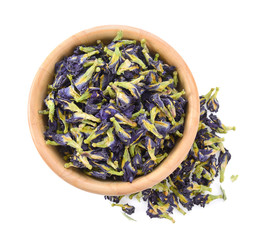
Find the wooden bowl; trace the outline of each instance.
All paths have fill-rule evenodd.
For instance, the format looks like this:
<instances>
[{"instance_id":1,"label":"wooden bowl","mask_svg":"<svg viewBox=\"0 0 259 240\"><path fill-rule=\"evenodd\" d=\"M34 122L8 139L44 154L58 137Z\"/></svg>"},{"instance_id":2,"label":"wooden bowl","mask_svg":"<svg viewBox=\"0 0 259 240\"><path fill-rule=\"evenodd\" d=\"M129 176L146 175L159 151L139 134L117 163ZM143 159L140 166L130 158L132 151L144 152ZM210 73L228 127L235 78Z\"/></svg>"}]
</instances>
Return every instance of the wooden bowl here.
<instances>
[{"instance_id":1,"label":"wooden bowl","mask_svg":"<svg viewBox=\"0 0 259 240\"><path fill-rule=\"evenodd\" d=\"M189 152L196 135L199 122L199 96L195 82L191 72L182 58L173 48L160 38L150 33L143 30L127 26L113 25L106 25L82 31L72 36L63 42L53 50L40 67L35 77L31 87L28 105L28 118L31 134L35 145L42 158L53 171L63 179L74 186L89 192L106 195L123 195L130 194L144 190L151 187L165 179L169 175L179 166ZM46 144L44 138L45 124L44 117L37 112L44 108L43 101L47 93L47 85L52 83L54 75L54 67L56 62L60 61L63 57L71 55L75 47L82 44L94 44L99 39L105 41L113 39L119 30L122 30L124 38L139 40L145 38L149 49L160 54L160 58L170 65L175 65L179 75L181 87L185 90L188 102L183 137L176 145L166 159L153 171L145 176L137 178L131 183L100 180L85 175L78 169L72 168L64 169L64 161L61 155L55 147Z\"/></svg>"}]
</instances>

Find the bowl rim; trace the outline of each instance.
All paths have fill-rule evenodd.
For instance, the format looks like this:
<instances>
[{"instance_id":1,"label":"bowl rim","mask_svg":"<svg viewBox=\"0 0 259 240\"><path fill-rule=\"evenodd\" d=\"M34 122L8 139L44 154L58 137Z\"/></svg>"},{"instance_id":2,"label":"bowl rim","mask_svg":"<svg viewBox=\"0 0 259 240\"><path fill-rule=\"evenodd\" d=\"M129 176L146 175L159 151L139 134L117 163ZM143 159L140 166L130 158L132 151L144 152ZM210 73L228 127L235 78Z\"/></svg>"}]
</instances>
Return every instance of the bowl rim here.
<instances>
[{"instance_id":1,"label":"bowl rim","mask_svg":"<svg viewBox=\"0 0 259 240\"><path fill-rule=\"evenodd\" d=\"M64 180L77 188L93 193L112 196L132 194L150 188L163 180L173 172L177 168L187 155L192 145L196 135L199 123L200 108L198 91L195 81L191 72L187 65L180 55L170 45L160 38L153 34L138 28L122 25L103 25L78 32L67 39L60 44L48 55L35 76L31 86L28 102L28 122L30 131L34 144L42 158L53 171ZM119 182L105 181L93 178L80 173L77 169L65 169L58 158L57 154L55 155L53 147L45 144L43 133L43 127L37 115L38 111L35 100L39 100L37 92L40 87L44 86L42 79L50 78L54 74L53 62L57 57L62 60L62 50L71 49L76 45L80 45L87 39L96 36L95 40L103 38L99 36L115 36L118 30L123 30L125 38L132 36L137 40L145 38L148 44L152 43L152 47L158 47L165 55L163 56L173 56L176 58L178 67L177 70L181 79L185 79L188 83L185 89L188 94L188 104L185 125L184 133L182 138L173 149L165 160L149 174L134 179L132 183L126 182Z\"/></svg>"}]
</instances>

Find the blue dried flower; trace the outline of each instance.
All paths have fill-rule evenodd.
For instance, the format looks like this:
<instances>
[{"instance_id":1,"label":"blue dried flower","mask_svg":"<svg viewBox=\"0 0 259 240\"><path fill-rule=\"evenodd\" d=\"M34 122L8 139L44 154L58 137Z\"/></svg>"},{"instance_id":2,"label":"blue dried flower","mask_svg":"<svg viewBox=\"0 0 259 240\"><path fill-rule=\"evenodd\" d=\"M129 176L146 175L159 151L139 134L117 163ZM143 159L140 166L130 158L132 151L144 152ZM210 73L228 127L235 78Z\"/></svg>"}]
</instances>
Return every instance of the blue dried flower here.
<instances>
[{"instance_id":1,"label":"blue dried flower","mask_svg":"<svg viewBox=\"0 0 259 240\"><path fill-rule=\"evenodd\" d=\"M210 98L212 93L214 90L214 88L210 88L212 89L205 95L200 96L200 106L201 108L207 103Z\"/></svg>"},{"instance_id":2,"label":"blue dried flower","mask_svg":"<svg viewBox=\"0 0 259 240\"><path fill-rule=\"evenodd\" d=\"M214 94L211 97L208 101L207 104L207 108L212 112L217 112L219 107L219 104L217 98L216 99L219 89L218 87L217 87Z\"/></svg>"},{"instance_id":3,"label":"blue dried flower","mask_svg":"<svg viewBox=\"0 0 259 240\"><path fill-rule=\"evenodd\" d=\"M143 165L142 157L140 153L141 152L137 152L132 159L132 164L135 169L141 169Z\"/></svg>"},{"instance_id":4,"label":"blue dried flower","mask_svg":"<svg viewBox=\"0 0 259 240\"><path fill-rule=\"evenodd\" d=\"M134 213L135 211L135 207L127 204L112 204L112 206L117 206L121 207L121 208L126 214L130 215Z\"/></svg>"},{"instance_id":5,"label":"blue dried flower","mask_svg":"<svg viewBox=\"0 0 259 240\"><path fill-rule=\"evenodd\" d=\"M113 123L115 130L116 134L121 141L126 145L129 145L131 141L131 136L129 132L123 129L120 125L115 119L113 116L111 119L110 117L110 121Z\"/></svg>"},{"instance_id":6,"label":"blue dried flower","mask_svg":"<svg viewBox=\"0 0 259 240\"><path fill-rule=\"evenodd\" d=\"M121 166L124 174L123 173L123 177L124 181L127 181L132 182L134 178L136 175L137 171L133 166L131 162L131 160L129 152L128 147L125 147L124 153L123 155L122 162Z\"/></svg>"},{"instance_id":7,"label":"blue dried flower","mask_svg":"<svg viewBox=\"0 0 259 240\"><path fill-rule=\"evenodd\" d=\"M174 126L174 115L173 117L172 112L167 109L164 103L161 99L159 95L160 94L155 93L157 94L153 94L151 98L152 98L152 100L157 106L166 116L173 124Z\"/></svg>"},{"instance_id":8,"label":"blue dried flower","mask_svg":"<svg viewBox=\"0 0 259 240\"><path fill-rule=\"evenodd\" d=\"M146 115L143 114L138 117L138 124L144 129L145 129L155 135L155 136L159 138L163 138L163 137L157 130L154 124L153 124L147 119Z\"/></svg>"},{"instance_id":9,"label":"blue dried flower","mask_svg":"<svg viewBox=\"0 0 259 240\"><path fill-rule=\"evenodd\" d=\"M53 88L56 89L60 89L60 88L68 85L69 84L69 80L67 76L69 73L66 68L66 57L65 59L59 62L55 65L55 76L54 81L52 85Z\"/></svg>"},{"instance_id":10,"label":"blue dried flower","mask_svg":"<svg viewBox=\"0 0 259 240\"><path fill-rule=\"evenodd\" d=\"M225 149L225 152L220 152L220 155L218 160L218 164L220 176L220 182L223 182L224 180L224 175L226 167L228 163L231 158L231 155L227 149Z\"/></svg>"},{"instance_id":11,"label":"blue dried flower","mask_svg":"<svg viewBox=\"0 0 259 240\"><path fill-rule=\"evenodd\" d=\"M146 134L147 130L144 128L140 128L136 130L135 130L132 135L131 142L131 144L136 144L142 140L142 139Z\"/></svg>"},{"instance_id":12,"label":"blue dried flower","mask_svg":"<svg viewBox=\"0 0 259 240\"><path fill-rule=\"evenodd\" d=\"M119 48L116 46L111 59L108 65L109 68L112 74L116 74L116 72L122 60L121 59L121 54Z\"/></svg>"}]
</instances>

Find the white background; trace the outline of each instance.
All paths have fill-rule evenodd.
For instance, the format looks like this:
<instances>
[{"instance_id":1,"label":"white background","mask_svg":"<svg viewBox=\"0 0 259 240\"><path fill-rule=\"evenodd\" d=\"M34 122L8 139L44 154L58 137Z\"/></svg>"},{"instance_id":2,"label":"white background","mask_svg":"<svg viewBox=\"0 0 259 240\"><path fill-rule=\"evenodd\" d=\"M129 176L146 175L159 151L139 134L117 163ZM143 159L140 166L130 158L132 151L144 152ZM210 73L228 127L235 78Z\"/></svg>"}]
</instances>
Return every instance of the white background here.
<instances>
[{"instance_id":1,"label":"white background","mask_svg":"<svg viewBox=\"0 0 259 240\"><path fill-rule=\"evenodd\" d=\"M1 1L0 6L1 41L0 48L1 90L0 95L1 111L0 124L1 128L0 219L0 239L129 239L237 239L258 239L258 176L259 165L258 152L258 112L259 40L258 31L259 19L257 1L136 1L117 1L113 0L79 1L27 1L22 1ZM138 213L132 217L138 221L130 221L123 216L119 208L111 208L109 202L104 200L102 196L88 193L69 185L53 173L42 160L32 142L27 121L27 106L29 90L37 70L48 54L61 42L75 33L85 29L104 24L123 24L144 29L161 37L177 50L187 63L193 74L201 94L206 93L211 87L220 86L218 98L221 104L219 116L226 125L235 125L237 130L225 136L225 145L233 155L226 172L226 180L223 184L228 198L225 202L218 200L203 208L196 207L186 215L174 214L175 225L167 220L151 219L145 214L145 205L138 205ZM233 183L229 180L232 174L239 174L237 181Z\"/></svg>"}]
</instances>

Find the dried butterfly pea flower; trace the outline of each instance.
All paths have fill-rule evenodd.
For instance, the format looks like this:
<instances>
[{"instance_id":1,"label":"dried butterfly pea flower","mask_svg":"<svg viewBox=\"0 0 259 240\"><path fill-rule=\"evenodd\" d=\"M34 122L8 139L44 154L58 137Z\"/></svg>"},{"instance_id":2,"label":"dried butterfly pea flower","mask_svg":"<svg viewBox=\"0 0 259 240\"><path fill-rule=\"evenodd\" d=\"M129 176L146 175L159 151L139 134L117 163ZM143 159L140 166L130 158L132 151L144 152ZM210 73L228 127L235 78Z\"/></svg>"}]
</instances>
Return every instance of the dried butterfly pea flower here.
<instances>
[{"instance_id":1,"label":"dried butterfly pea flower","mask_svg":"<svg viewBox=\"0 0 259 240\"><path fill-rule=\"evenodd\" d=\"M110 87L112 86L107 86L103 92L104 97L105 96L109 96L111 99L115 99L116 97L115 91Z\"/></svg>"},{"instance_id":2,"label":"dried butterfly pea flower","mask_svg":"<svg viewBox=\"0 0 259 240\"><path fill-rule=\"evenodd\" d=\"M69 73L66 67L66 59L63 60L59 62L55 65L55 76L54 81L52 85L53 90L54 89L58 89L69 84L69 79L67 78L67 74L69 74Z\"/></svg>"},{"instance_id":3,"label":"dried butterfly pea flower","mask_svg":"<svg viewBox=\"0 0 259 240\"><path fill-rule=\"evenodd\" d=\"M131 83L132 82L115 82L111 85L119 86L119 87L127 89L134 98L139 99L141 95L139 91L139 89L136 85Z\"/></svg>"},{"instance_id":4,"label":"dried butterfly pea flower","mask_svg":"<svg viewBox=\"0 0 259 240\"><path fill-rule=\"evenodd\" d=\"M53 122L54 118L55 108L55 103L54 98L55 100L54 92L50 92L46 98L45 98L44 102L48 109L48 117L51 122Z\"/></svg>"},{"instance_id":5,"label":"dried butterfly pea flower","mask_svg":"<svg viewBox=\"0 0 259 240\"><path fill-rule=\"evenodd\" d=\"M101 89L103 88L102 84L103 86L104 75L102 70L101 72L101 68L98 66L97 68L96 66L95 72L92 76L91 81L89 84L89 86L91 86Z\"/></svg>"},{"instance_id":6,"label":"dried butterfly pea flower","mask_svg":"<svg viewBox=\"0 0 259 240\"><path fill-rule=\"evenodd\" d=\"M148 84L146 88L150 91L162 92L163 91L171 84L173 83L173 79L169 79L171 80L160 82L162 83L157 83L149 85Z\"/></svg>"},{"instance_id":7,"label":"dried butterfly pea flower","mask_svg":"<svg viewBox=\"0 0 259 240\"><path fill-rule=\"evenodd\" d=\"M151 64L154 68L155 70L156 68L157 72L161 74L162 76L166 74L167 72L165 71L163 62L160 60L158 60L156 61L151 58L152 59L149 59L150 66Z\"/></svg>"},{"instance_id":8,"label":"dried butterfly pea flower","mask_svg":"<svg viewBox=\"0 0 259 240\"><path fill-rule=\"evenodd\" d=\"M113 80L112 75L110 72L102 71L104 72L101 72L100 76L98 80L99 80L99 86L101 90L105 90L108 86L111 81Z\"/></svg>"},{"instance_id":9,"label":"dried butterfly pea flower","mask_svg":"<svg viewBox=\"0 0 259 240\"><path fill-rule=\"evenodd\" d=\"M209 139L204 141L204 146L210 146L216 143L219 143L224 141L224 138L221 138L217 136L213 137L212 137Z\"/></svg>"},{"instance_id":10,"label":"dried butterfly pea flower","mask_svg":"<svg viewBox=\"0 0 259 240\"><path fill-rule=\"evenodd\" d=\"M93 65L87 69L85 73L77 77L73 82L75 86L80 92L81 93L85 92L85 91L88 86L89 82L91 79L95 71L97 66L98 66L100 59L99 61L96 59Z\"/></svg>"},{"instance_id":11,"label":"dried butterfly pea flower","mask_svg":"<svg viewBox=\"0 0 259 240\"><path fill-rule=\"evenodd\" d=\"M111 119L110 117L110 120L113 124L116 133L119 138L124 144L129 145L129 144L131 140L131 136L127 131L123 129L120 125L115 119L113 116Z\"/></svg>"},{"instance_id":12,"label":"dried butterfly pea flower","mask_svg":"<svg viewBox=\"0 0 259 240\"><path fill-rule=\"evenodd\" d=\"M132 160L132 164L135 169L142 169L143 163L142 157L140 151L136 151L136 152L133 157Z\"/></svg>"},{"instance_id":13,"label":"dried butterfly pea flower","mask_svg":"<svg viewBox=\"0 0 259 240\"><path fill-rule=\"evenodd\" d=\"M73 166L71 167L82 168L88 168L90 170L92 169L92 165L89 162L86 156L82 154L77 153L73 155L69 160L72 164L72 165L68 163L68 164L65 165L66 168L70 167Z\"/></svg>"},{"instance_id":14,"label":"dried butterfly pea flower","mask_svg":"<svg viewBox=\"0 0 259 240\"><path fill-rule=\"evenodd\" d=\"M209 117L211 119L207 119L206 124L210 126L212 130L213 130L219 133L226 133L230 130L234 130L237 129L233 126L229 127L230 126L225 126L225 125L221 123L220 119L215 115L214 114L210 114Z\"/></svg>"},{"instance_id":15,"label":"dried butterfly pea flower","mask_svg":"<svg viewBox=\"0 0 259 240\"><path fill-rule=\"evenodd\" d=\"M75 100L80 98L80 94L76 91L73 85L71 85L65 88L63 88L57 91L59 92L57 93L60 98L71 100Z\"/></svg>"},{"instance_id":16,"label":"dried butterfly pea flower","mask_svg":"<svg viewBox=\"0 0 259 240\"><path fill-rule=\"evenodd\" d=\"M91 97L92 94L89 90L88 88L81 96L80 94L80 97L74 99L75 101L80 103L83 102L84 102Z\"/></svg>"},{"instance_id":17,"label":"dried butterfly pea flower","mask_svg":"<svg viewBox=\"0 0 259 240\"><path fill-rule=\"evenodd\" d=\"M172 208L170 204L169 203L165 204L156 205L152 204L149 200L148 205L148 210L146 211L147 215L151 218L165 218L171 220L174 224L175 220L167 213L172 212Z\"/></svg>"},{"instance_id":18,"label":"dried butterfly pea flower","mask_svg":"<svg viewBox=\"0 0 259 240\"><path fill-rule=\"evenodd\" d=\"M107 164L103 163L99 163L95 162L92 164L96 167L98 167L98 169L102 172L103 172L107 173L107 177L110 177L111 175L116 176L122 176L124 175L123 171L118 171L114 169Z\"/></svg>"},{"instance_id":19,"label":"dried butterfly pea flower","mask_svg":"<svg viewBox=\"0 0 259 240\"><path fill-rule=\"evenodd\" d=\"M200 121L205 121L207 118L207 110L205 106L202 106L200 109Z\"/></svg>"},{"instance_id":20,"label":"dried butterfly pea flower","mask_svg":"<svg viewBox=\"0 0 259 240\"><path fill-rule=\"evenodd\" d=\"M96 60L95 56L93 59L86 60L83 65L83 68L87 68L92 66L96 61ZM77 74L73 74L76 75L80 74L80 73L79 71ZM98 60L100 61L99 64L101 61L101 59Z\"/></svg>"},{"instance_id":21,"label":"dried butterfly pea flower","mask_svg":"<svg viewBox=\"0 0 259 240\"><path fill-rule=\"evenodd\" d=\"M125 93L122 89L118 87L114 84L110 84L110 85L115 92L116 96L116 102L118 107L122 110L126 109L131 103L132 105L133 99L133 97L131 97Z\"/></svg>"},{"instance_id":22,"label":"dried butterfly pea flower","mask_svg":"<svg viewBox=\"0 0 259 240\"><path fill-rule=\"evenodd\" d=\"M216 177L217 177L219 169L217 165L217 158L215 156L215 155L211 157L210 157L207 162L205 166L206 170L207 168L210 174L213 179Z\"/></svg>"},{"instance_id":23,"label":"dried butterfly pea flower","mask_svg":"<svg viewBox=\"0 0 259 240\"><path fill-rule=\"evenodd\" d=\"M94 147L101 148L111 148L116 144L116 140L114 134L113 135L114 127L110 127L107 131L106 134L107 132L107 137L106 137L101 141L94 143L92 143L93 148Z\"/></svg>"},{"instance_id":24,"label":"dried butterfly pea flower","mask_svg":"<svg viewBox=\"0 0 259 240\"><path fill-rule=\"evenodd\" d=\"M145 114L139 116L137 121L140 126L153 134L158 138L163 138L163 136L159 133L154 124L151 123L147 118Z\"/></svg>"},{"instance_id":25,"label":"dried butterfly pea flower","mask_svg":"<svg viewBox=\"0 0 259 240\"><path fill-rule=\"evenodd\" d=\"M200 96L200 107L204 107L202 106L205 105L208 101L210 99L211 95L214 90L214 88L211 88L209 92L205 95Z\"/></svg>"},{"instance_id":26,"label":"dried butterfly pea flower","mask_svg":"<svg viewBox=\"0 0 259 240\"><path fill-rule=\"evenodd\" d=\"M146 136L145 139L145 146L151 159L152 160L156 160L155 152L156 150L156 145L155 143L150 137Z\"/></svg>"},{"instance_id":27,"label":"dried butterfly pea flower","mask_svg":"<svg viewBox=\"0 0 259 240\"><path fill-rule=\"evenodd\" d=\"M132 61L131 63L127 58L119 67L117 71L117 75L120 75L126 71L129 70L132 65Z\"/></svg>"},{"instance_id":28,"label":"dried butterfly pea flower","mask_svg":"<svg viewBox=\"0 0 259 240\"><path fill-rule=\"evenodd\" d=\"M170 179L170 176L169 179L168 177L169 181L169 182L171 186L170 185L170 190L177 196L180 202L183 206L189 210L192 208L193 204L191 200L190 195L191 192L189 191L185 191L184 194L179 191L175 185Z\"/></svg>"},{"instance_id":29,"label":"dried butterfly pea flower","mask_svg":"<svg viewBox=\"0 0 259 240\"><path fill-rule=\"evenodd\" d=\"M170 98L174 99L172 100L177 100L184 95L185 95L185 91L183 90L181 91L170 95Z\"/></svg>"},{"instance_id":30,"label":"dried butterfly pea flower","mask_svg":"<svg viewBox=\"0 0 259 240\"><path fill-rule=\"evenodd\" d=\"M198 154L198 160L202 162L204 162L208 160L208 159L211 155L215 155L215 154L217 151L212 148L208 147L206 147L202 149L199 149Z\"/></svg>"},{"instance_id":31,"label":"dried butterfly pea flower","mask_svg":"<svg viewBox=\"0 0 259 240\"><path fill-rule=\"evenodd\" d=\"M164 119L159 120L161 121L154 121L154 124L158 132L162 135L163 135L164 139L167 136L171 129L172 125Z\"/></svg>"},{"instance_id":32,"label":"dried butterfly pea flower","mask_svg":"<svg viewBox=\"0 0 259 240\"><path fill-rule=\"evenodd\" d=\"M117 113L118 113L118 111L115 107L114 104L110 103L107 105L102 107L98 113L97 112L96 117L99 117L103 122L103 120L107 120L112 117Z\"/></svg>"},{"instance_id":33,"label":"dried butterfly pea flower","mask_svg":"<svg viewBox=\"0 0 259 240\"><path fill-rule=\"evenodd\" d=\"M107 48L109 47L105 46L104 49L103 49L106 54L106 58L109 60L111 60L111 56L112 57L114 53L115 52L109 49Z\"/></svg>"},{"instance_id":34,"label":"dried butterfly pea flower","mask_svg":"<svg viewBox=\"0 0 259 240\"><path fill-rule=\"evenodd\" d=\"M134 76L139 74L140 70L140 69L139 65L131 62L130 60L126 59L119 67L116 74L118 75L122 75L129 79L134 77Z\"/></svg>"},{"instance_id":35,"label":"dried butterfly pea flower","mask_svg":"<svg viewBox=\"0 0 259 240\"><path fill-rule=\"evenodd\" d=\"M223 195L217 195L205 194L207 195L197 194L199 195L195 196L193 200L195 205L200 205L201 207L205 207L205 205L216 199L223 198Z\"/></svg>"},{"instance_id":36,"label":"dried butterfly pea flower","mask_svg":"<svg viewBox=\"0 0 259 240\"><path fill-rule=\"evenodd\" d=\"M123 46L129 45L133 45L136 44L136 40L114 40L116 41L112 41L109 45L108 43L108 49L112 50L113 51L114 51L116 47L121 48Z\"/></svg>"},{"instance_id":37,"label":"dried butterfly pea flower","mask_svg":"<svg viewBox=\"0 0 259 240\"><path fill-rule=\"evenodd\" d=\"M126 57L134 63L138 64L141 68L145 70L146 68L147 70L147 67L143 61L139 58L135 52L131 53L129 52L131 51L125 51Z\"/></svg>"},{"instance_id":38,"label":"dried butterfly pea flower","mask_svg":"<svg viewBox=\"0 0 259 240\"><path fill-rule=\"evenodd\" d=\"M150 111L150 119L151 123L153 123L154 124L156 117L160 112L160 109L157 107L153 105Z\"/></svg>"},{"instance_id":39,"label":"dried butterfly pea flower","mask_svg":"<svg viewBox=\"0 0 259 240\"><path fill-rule=\"evenodd\" d=\"M121 29L120 32L119 30L113 40L113 42L117 41L122 39L123 35L123 31Z\"/></svg>"},{"instance_id":40,"label":"dried butterfly pea flower","mask_svg":"<svg viewBox=\"0 0 259 240\"><path fill-rule=\"evenodd\" d=\"M110 122L104 121L102 122L98 125L96 129L94 129L92 133L84 140L84 143L89 144L90 144L91 141L101 135L107 132L107 131L111 126L112 124Z\"/></svg>"},{"instance_id":41,"label":"dried butterfly pea flower","mask_svg":"<svg viewBox=\"0 0 259 240\"><path fill-rule=\"evenodd\" d=\"M90 159L95 163L99 162L100 161L108 161L106 160L110 157L109 156L105 150L103 149L99 150L91 150L82 152L81 154L85 156L89 159Z\"/></svg>"},{"instance_id":42,"label":"dried butterfly pea flower","mask_svg":"<svg viewBox=\"0 0 259 240\"><path fill-rule=\"evenodd\" d=\"M85 113L86 112L74 112L70 118L66 120L68 123L72 123L85 122L87 120L93 121L94 122L100 122L100 119L93 116L93 115Z\"/></svg>"},{"instance_id":43,"label":"dried butterfly pea flower","mask_svg":"<svg viewBox=\"0 0 259 240\"><path fill-rule=\"evenodd\" d=\"M219 107L219 104L217 98L216 99L219 89L218 87L217 87L214 94L213 94L207 102L207 108L212 112L217 112Z\"/></svg>"},{"instance_id":44,"label":"dried butterfly pea flower","mask_svg":"<svg viewBox=\"0 0 259 240\"><path fill-rule=\"evenodd\" d=\"M69 73L67 76L69 79L72 84L73 82L74 77L81 74L85 69L86 68L91 66L95 63L95 59L90 59L92 55L99 54L99 51L93 51L86 54L82 54L78 55L75 54L71 56L66 59L66 68ZM68 77L69 76L71 77Z\"/></svg>"},{"instance_id":45,"label":"dried butterfly pea flower","mask_svg":"<svg viewBox=\"0 0 259 240\"><path fill-rule=\"evenodd\" d=\"M166 107L169 111L171 115L174 119L172 122L175 124L176 111L175 107L173 103L170 99L171 98L163 97L165 98L161 98L161 99Z\"/></svg>"},{"instance_id":46,"label":"dried butterfly pea flower","mask_svg":"<svg viewBox=\"0 0 259 240\"><path fill-rule=\"evenodd\" d=\"M81 145L80 145L75 141L73 140L71 134L69 133L65 133L67 134L53 134L52 139L53 140L47 140L46 143L50 145L58 146L59 145L64 146L68 145L69 146L76 149L79 153L80 152L82 151Z\"/></svg>"},{"instance_id":47,"label":"dried butterfly pea flower","mask_svg":"<svg viewBox=\"0 0 259 240\"><path fill-rule=\"evenodd\" d=\"M134 131L133 131L131 140L130 144L133 145L131 144L135 144L141 141L144 136L146 135L147 131L145 128L142 128L138 129Z\"/></svg>"},{"instance_id":48,"label":"dried butterfly pea flower","mask_svg":"<svg viewBox=\"0 0 259 240\"><path fill-rule=\"evenodd\" d=\"M82 112L82 110L73 102L71 100L59 98L54 99L56 100L57 104L59 104L61 108L65 111L76 112Z\"/></svg>"},{"instance_id":49,"label":"dried butterfly pea flower","mask_svg":"<svg viewBox=\"0 0 259 240\"><path fill-rule=\"evenodd\" d=\"M128 118L123 114L118 112L119 113L117 113L113 116L118 120L120 121L120 124L124 124L128 125L132 127L137 127L137 123L135 122L134 122Z\"/></svg>"},{"instance_id":50,"label":"dried butterfly pea flower","mask_svg":"<svg viewBox=\"0 0 259 240\"><path fill-rule=\"evenodd\" d=\"M80 128L76 127L70 127L70 131L72 136L75 140L80 146L82 145L83 141L84 134L82 133Z\"/></svg>"},{"instance_id":51,"label":"dried butterfly pea flower","mask_svg":"<svg viewBox=\"0 0 259 240\"><path fill-rule=\"evenodd\" d=\"M193 182L186 188L189 192L190 191L191 196L192 194L196 194L198 192L203 192L207 191L211 192L212 190L212 188L204 185L200 185L195 182Z\"/></svg>"},{"instance_id":52,"label":"dried butterfly pea flower","mask_svg":"<svg viewBox=\"0 0 259 240\"><path fill-rule=\"evenodd\" d=\"M157 106L161 111L162 112L166 115L167 118L171 121L174 126L175 123L174 118L172 114L166 107L164 103L161 99L159 95L156 93L157 94L153 94L151 98L152 98L152 100Z\"/></svg>"},{"instance_id":53,"label":"dried butterfly pea flower","mask_svg":"<svg viewBox=\"0 0 259 240\"><path fill-rule=\"evenodd\" d=\"M153 170L153 169L156 165L155 161L151 159L146 160L143 164L142 169L142 171L144 174L145 175Z\"/></svg>"},{"instance_id":54,"label":"dried butterfly pea flower","mask_svg":"<svg viewBox=\"0 0 259 240\"><path fill-rule=\"evenodd\" d=\"M119 168L119 164L117 160L114 161L113 156L113 151L112 153L111 151L109 159L107 160L107 164L113 168L113 169L118 170ZM112 151L112 147L111 150Z\"/></svg>"},{"instance_id":55,"label":"dried butterfly pea flower","mask_svg":"<svg viewBox=\"0 0 259 240\"><path fill-rule=\"evenodd\" d=\"M171 129L170 127L169 133L174 133L181 130L183 128L184 122L184 116L182 116L180 120L176 122L175 123L172 127L171 125Z\"/></svg>"},{"instance_id":56,"label":"dried butterfly pea flower","mask_svg":"<svg viewBox=\"0 0 259 240\"><path fill-rule=\"evenodd\" d=\"M145 39L141 39L140 44L141 42L141 46L143 50L142 49L142 53L144 49L148 54L149 52L149 50L147 46L146 41Z\"/></svg>"},{"instance_id":57,"label":"dried butterfly pea flower","mask_svg":"<svg viewBox=\"0 0 259 240\"><path fill-rule=\"evenodd\" d=\"M127 181L132 182L137 172L135 168L133 167L130 156L128 147L125 147L125 148L122 160L121 167L123 171L124 174L123 175L124 180Z\"/></svg>"},{"instance_id":58,"label":"dried butterfly pea flower","mask_svg":"<svg viewBox=\"0 0 259 240\"><path fill-rule=\"evenodd\" d=\"M227 149L225 152L225 153L220 152L219 161L218 165L219 165L220 180L221 184L224 180L224 175L226 167L228 163L231 158L231 155Z\"/></svg>"},{"instance_id":59,"label":"dried butterfly pea flower","mask_svg":"<svg viewBox=\"0 0 259 240\"><path fill-rule=\"evenodd\" d=\"M78 48L79 51L87 53L92 52L96 49L94 47L90 47L80 46Z\"/></svg>"},{"instance_id":60,"label":"dried butterfly pea flower","mask_svg":"<svg viewBox=\"0 0 259 240\"><path fill-rule=\"evenodd\" d=\"M108 65L110 66L108 66L112 73L112 74L116 74L116 72L121 61L122 61L121 58L121 53L118 47L116 45L115 50L112 55L112 57Z\"/></svg>"},{"instance_id":61,"label":"dried butterfly pea flower","mask_svg":"<svg viewBox=\"0 0 259 240\"><path fill-rule=\"evenodd\" d=\"M88 114L82 111L75 103L68 100L62 99L56 99L59 104L61 104L62 109L68 111L72 112L72 116L68 119L65 121L70 122L77 122L83 120L88 120L96 122L100 122L101 120L90 114Z\"/></svg>"},{"instance_id":62,"label":"dried butterfly pea flower","mask_svg":"<svg viewBox=\"0 0 259 240\"><path fill-rule=\"evenodd\" d=\"M142 52L145 58L146 62L150 65L150 60L152 60L152 58L150 54L149 55L149 50L146 44L146 40L144 39L142 39L141 42Z\"/></svg>"},{"instance_id":63,"label":"dried butterfly pea flower","mask_svg":"<svg viewBox=\"0 0 259 240\"><path fill-rule=\"evenodd\" d=\"M113 203L112 206L117 206L121 207L121 208L126 214L130 215L135 212L135 207L127 204L117 204Z\"/></svg>"},{"instance_id":64,"label":"dried butterfly pea flower","mask_svg":"<svg viewBox=\"0 0 259 240\"><path fill-rule=\"evenodd\" d=\"M146 85L150 84L154 84L158 83L158 79L159 77L156 71L157 70L146 70L148 71L144 71L140 72L141 76L145 77L144 78L144 81Z\"/></svg>"}]
</instances>

